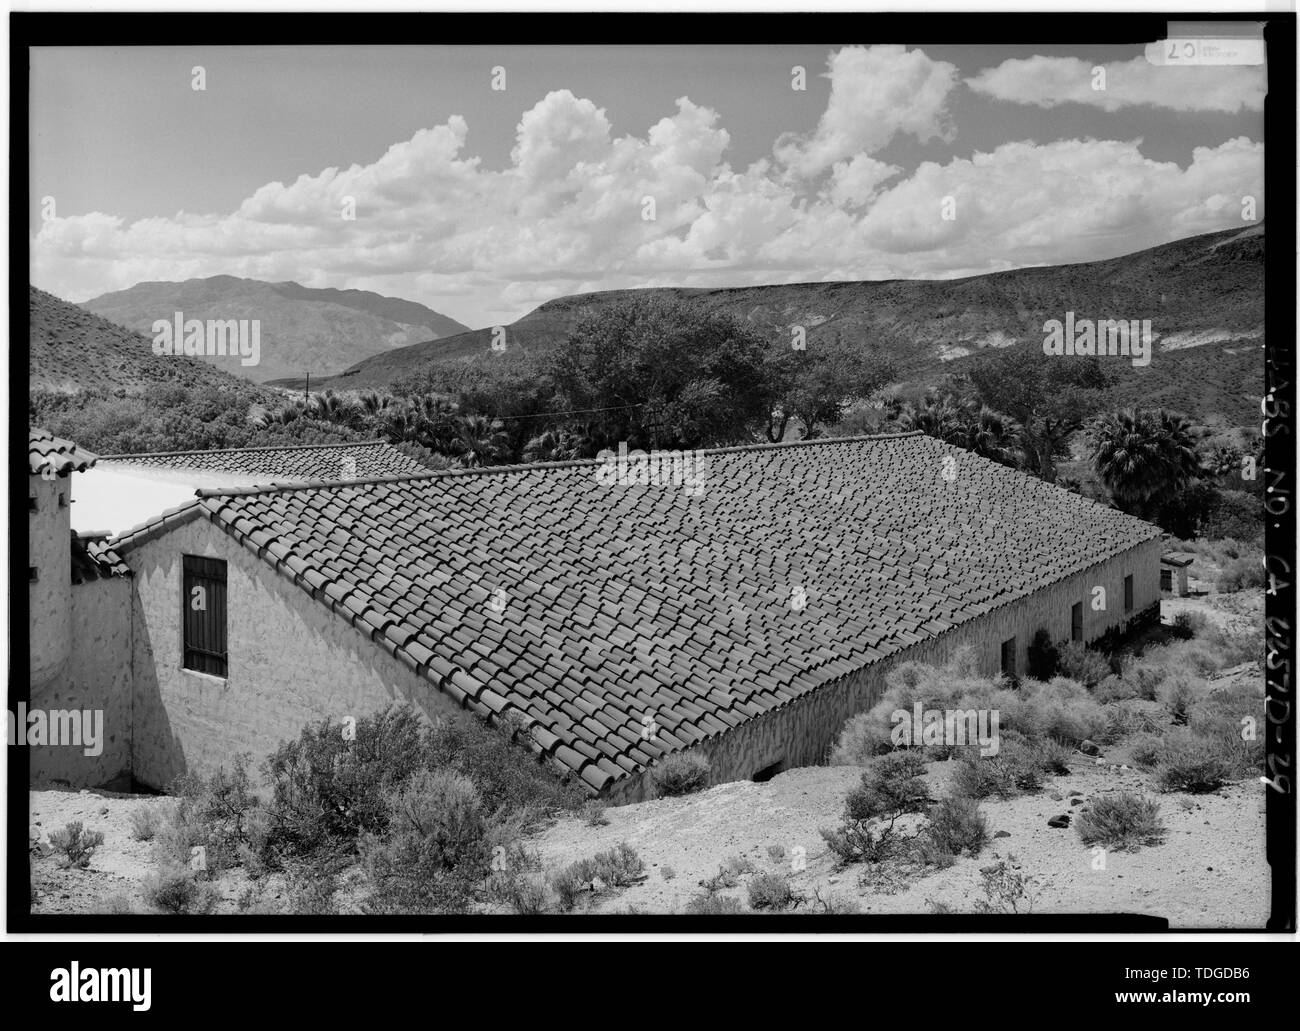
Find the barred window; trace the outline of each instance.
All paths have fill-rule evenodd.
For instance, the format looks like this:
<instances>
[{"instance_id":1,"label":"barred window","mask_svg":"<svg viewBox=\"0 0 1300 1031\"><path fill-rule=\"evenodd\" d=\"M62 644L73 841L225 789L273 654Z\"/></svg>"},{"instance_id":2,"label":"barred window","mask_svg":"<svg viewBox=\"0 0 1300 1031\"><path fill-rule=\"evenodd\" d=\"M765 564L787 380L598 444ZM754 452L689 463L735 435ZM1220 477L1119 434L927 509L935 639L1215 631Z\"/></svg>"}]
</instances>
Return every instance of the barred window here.
<instances>
[{"instance_id":1,"label":"barred window","mask_svg":"<svg viewBox=\"0 0 1300 1031\"><path fill-rule=\"evenodd\" d=\"M227 676L227 646L226 601L227 569L225 561L200 556L183 555L183 572L182 624L184 629L184 668L221 677Z\"/></svg>"}]
</instances>

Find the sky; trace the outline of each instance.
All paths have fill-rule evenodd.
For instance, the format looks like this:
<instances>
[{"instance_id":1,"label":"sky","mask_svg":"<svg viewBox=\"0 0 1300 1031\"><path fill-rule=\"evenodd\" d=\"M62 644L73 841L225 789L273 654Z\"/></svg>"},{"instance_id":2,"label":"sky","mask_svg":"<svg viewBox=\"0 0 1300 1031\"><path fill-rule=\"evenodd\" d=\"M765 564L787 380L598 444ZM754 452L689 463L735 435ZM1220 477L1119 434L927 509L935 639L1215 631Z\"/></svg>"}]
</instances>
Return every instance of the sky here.
<instances>
[{"instance_id":1,"label":"sky","mask_svg":"<svg viewBox=\"0 0 1300 1031\"><path fill-rule=\"evenodd\" d=\"M352 287L417 301L475 328L509 323L550 298L595 290L647 286L720 287L821 280L956 277L1030 265L1096 260L1243 223L1243 197L1255 198L1255 218L1263 218L1263 67L1169 67L1149 62L1143 46L913 46L877 45L704 46L36 48L31 52L31 277L35 286L76 302L140 283L226 274L319 287Z\"/></svg>"}]
</instances>

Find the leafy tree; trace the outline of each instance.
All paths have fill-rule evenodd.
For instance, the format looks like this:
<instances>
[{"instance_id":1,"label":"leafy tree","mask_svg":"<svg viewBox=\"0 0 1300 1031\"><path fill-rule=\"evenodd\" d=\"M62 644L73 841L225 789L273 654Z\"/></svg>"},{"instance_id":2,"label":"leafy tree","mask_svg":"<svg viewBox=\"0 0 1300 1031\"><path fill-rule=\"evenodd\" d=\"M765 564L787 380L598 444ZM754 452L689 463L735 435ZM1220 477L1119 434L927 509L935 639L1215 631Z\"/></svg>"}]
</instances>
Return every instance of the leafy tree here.
<instances>
[{"instance_id":1,"label":"leafy tree","mask_svg":"<svg viewBox=\"0 0 1300 1031\"><path fill-rule=\"evenodd\" d=\"M767 439L772 442L781 442L792 417L804 425L805 438L820 436L823 429L840 421L849 402L869 396L894 379L895 372L891 364L884 360L847 351L818 348L801 351L783 347L771 360L779 394L769 413L765 429Z\"/></svg>"},{"instance_id":2,"label":"leafy tree","mask_svg":"<svg viewBox=\"0 0 1300 1031\"><path fill-rule=\"evenodd\" d=\"M553 354L550 369L561 410L599 410L586 415L591 429L590 448L594 451L626 440L631 447L683 449L748 442L767 421L782 382L769 359L768 342L754 328L729 315L643 296L584 315L564 343Z\"/></svg>"},{"instance_id":3,"label":"leafy tree","mask_svg":"<svg viewBox=\"0 0 1300 1031\"><path fill-rule=\"evenodd\" d=\"M1185 489L1201 470L1191 427L1184 417L1162 410L1151 412L1129 409L1101 418L1094 426L1093 466L1098 476L1110 492L1117 507L1140 516L1150 515L1165 501Z\"/></svg>"},{"instance_id":4,"label":"leafy tree","mask_svg":"<svg viewBox=\"0 0 1300 1031\"><path fill-rule=\"evenodd\" d=\"M1103 389L1108 385L1105 374L1095 358L1047 356L1026 348L1008 348L977 361L970 374L970 380L985 405L1014 419L1021 426L1020 442L1027 468L1048 482L1056 481L1056 459L1067 455L1070 437L1082 427L1084 420L1101 405Z\"/></svg>"}]
</instances>

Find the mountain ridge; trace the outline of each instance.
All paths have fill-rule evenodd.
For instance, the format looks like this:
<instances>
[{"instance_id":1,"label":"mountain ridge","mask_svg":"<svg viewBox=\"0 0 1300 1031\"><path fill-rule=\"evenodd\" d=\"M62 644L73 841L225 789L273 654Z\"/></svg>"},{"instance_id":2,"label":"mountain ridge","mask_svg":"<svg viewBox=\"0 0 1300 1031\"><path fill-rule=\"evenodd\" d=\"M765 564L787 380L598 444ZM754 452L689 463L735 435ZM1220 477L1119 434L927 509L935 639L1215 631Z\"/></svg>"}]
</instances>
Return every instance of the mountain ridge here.
<instances>
[{"instance_id":1,"label":"mountain ridge","mask_svg":"<svg viewBox=\"0 0 1300 1031\"><path fill-rule=\"evenodd\" d=\"M369 357L406 344L470 332L466 326L416 302L355 289L309 288L290 280L275 282L224 275L177 281L147 281L82 302L82 308L130 330L151 336L154 320L170 320L178 310L188 319L256 319L260 321L261 360L257 366L243 366L237 357L203 356L201 360L257 382L307 373L321 380Z\"/></svg>"},{"instance_id":2,"label":"mountain ridge","mask_svg":"<svg viewBox=\"0 0 1300 1031\"><path fill-rule=\"evenodd\" d=\"M787 340L792 326L805 326L808 347L823 341L890 358L906 378L919 376L983 351L1042 339L1042 322L1073 310L1079 316L1152 320L1156 346L1175 337L1184 348L1188 339L1229 340L1262 335L1264 226L1258 225L1192 236L1125 255L1091 262L1033 266L948 280L851 280L713 288L655 287L568 295L545 302L505 328L507 349L546 352L563 340L582 312L635 296L654 295L726 310ZM491 353L493 329L482 329L413 344L363 359L322 384L341 389L388 387L430 365ZM299 386L302 381L290 378L276 385Z\"/></svg>"}]
</instances>

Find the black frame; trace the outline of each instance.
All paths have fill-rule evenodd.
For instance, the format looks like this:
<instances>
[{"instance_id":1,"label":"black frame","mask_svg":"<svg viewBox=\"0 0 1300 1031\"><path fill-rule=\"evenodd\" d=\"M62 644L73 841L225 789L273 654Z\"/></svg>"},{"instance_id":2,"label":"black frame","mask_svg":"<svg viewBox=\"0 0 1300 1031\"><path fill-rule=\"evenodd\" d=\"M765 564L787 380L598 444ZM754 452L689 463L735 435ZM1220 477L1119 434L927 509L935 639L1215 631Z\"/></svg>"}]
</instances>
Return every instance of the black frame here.
<instances>
[{"instance_id":1,"label":"black frame","mask_svg":"<svg viewBox=\"0 0 1300 1031\"><path fill-rule=\"evenodd\" d=\"M1268 688L1277 705L1269 710L1266 740L1275 789L1266 794L1273 913L1265 928L1246 926L1238 930L1282 932L1295 928L1295 705L1291 697L1295 597L1294 480L1295 472L1295 310L1290 302L1295 280L1295 12L1236 11L1225 13L1163 11L1156 13L861 13L609 14L605 13L341 14L10 13L10 211L23 212L29 203L27 48L40 45L121 46L277 44L654 44L760 44L906 40L910 45L971 44L1125 43L1162 38L1169 21L1262 21L1268 53L1268 94L1265 104L1265 178L1276 186L1269 194L1271 246L1265 268L1266 332L1263 353L1268 401L1261 401L1269 493L1266 550L1269 579L1266 602ZM7 932L61 933L258 932L494 931L705 932L755 930L750 917L608 916L579 921L564 917L278 917L238 916L157 918L145 916L55 916L30 913L30 870L20 862L27 843L28 770L25 750L9 748ZM1118 914L834 916L793 913L763 918L764 931L908 933L965 932L1151 933L1170 929L1161 918ZM10 457L10 626L11 658L10 707L29 700L30 647L26 592L18 590L16 554L28 546L18 506L26 470ZM10 339L21 340L28 329L26 270L31 266L26 227L15 217L10 228ZM9 348L11 384L27 379L27 349ZM19 405L10 406L10 447L24 431Z\"/></svg>"}]
</instances>

